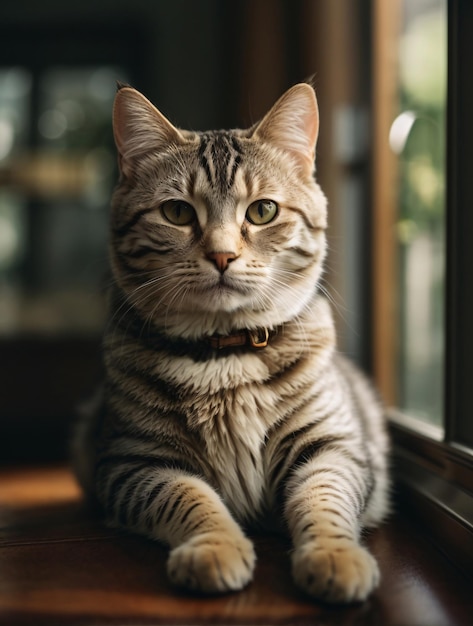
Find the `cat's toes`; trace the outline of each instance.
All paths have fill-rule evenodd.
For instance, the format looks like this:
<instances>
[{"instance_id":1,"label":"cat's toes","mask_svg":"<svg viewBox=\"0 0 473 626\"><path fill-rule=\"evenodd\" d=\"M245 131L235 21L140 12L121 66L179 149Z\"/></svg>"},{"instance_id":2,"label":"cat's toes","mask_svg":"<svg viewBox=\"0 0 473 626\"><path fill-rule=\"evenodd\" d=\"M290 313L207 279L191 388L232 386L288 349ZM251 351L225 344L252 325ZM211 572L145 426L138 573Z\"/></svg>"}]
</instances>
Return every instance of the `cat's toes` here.
<instances>
[{"instance_id":1,"label":"cat's toes","mask_svg":"<svg viewBox=\"0 0 473 626\"><path fill-rule=\"evenodd\" d=\"M208 593L223 592L242 589L251 579L256 559L252 543L243 536L239 537L213 537L209 534L208 536L196 537L173 549L170 553L167 566L169 578L177 586Z\"/></svg>"},{"instance_id":2,"label":"cat's toes","mask_svg":"<svg viewBox=\"0 0 473 626\"><path fill-rule=\"evenodd\" d=\"M292 556L292 569L295 582L309 594L325 601L333 603L346 603L364 600L378 584L380 578L378 566L375 560L367 550L355 543L349 542L339 545L326 545L319 543L311 542L296 549Z\"/></svg>"}]
</instances>

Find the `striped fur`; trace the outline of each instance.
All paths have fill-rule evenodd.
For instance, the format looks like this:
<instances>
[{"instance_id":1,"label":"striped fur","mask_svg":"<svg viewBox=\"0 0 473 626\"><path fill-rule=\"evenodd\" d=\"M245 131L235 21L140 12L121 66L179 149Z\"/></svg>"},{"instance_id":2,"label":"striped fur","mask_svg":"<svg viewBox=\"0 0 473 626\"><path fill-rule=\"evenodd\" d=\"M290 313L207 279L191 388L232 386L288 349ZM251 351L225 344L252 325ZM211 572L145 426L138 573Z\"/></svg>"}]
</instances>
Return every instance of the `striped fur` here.
<instances>
[{"instance_id":1,"label":"striped fur","mask_svg":"<svg viewBox=\"0 0 473 626\"><path fill-rule=\"evenodd\" d=\"M304 83L289 90L260 123L248 130L193 133L176 129L140 94L127 86L118 92L114 112L114 128L122 176L113 198L110 252L114 281L110 294L110 318L103 342L106 376L99 410L80 424L76 441L75 467L85 489L96 497L111 522L169 544L168 573L174 584L208 592L240 589L250 581L255 563L254 550L243 529L248 524L271 525L291 534L294 546L292 557L294 580L311 595L338 603L365 599L380 578L375 560L360 544L361 529L379 523L387 512L387 442L382 410L365 378L335 351L334 327L329 306L317 287L325 253L326 201L313 176L313 160L318 127L317 106L312 88ZM207 337L266 327L271 335L268 347L258 350L245 345L215 350ZM278 203L276 218L259 225L252 222L246 209L261 199ZM196 211L188 224L170 223L162 207L169 201L185 202Z\"/></svg>"}]
</instances>

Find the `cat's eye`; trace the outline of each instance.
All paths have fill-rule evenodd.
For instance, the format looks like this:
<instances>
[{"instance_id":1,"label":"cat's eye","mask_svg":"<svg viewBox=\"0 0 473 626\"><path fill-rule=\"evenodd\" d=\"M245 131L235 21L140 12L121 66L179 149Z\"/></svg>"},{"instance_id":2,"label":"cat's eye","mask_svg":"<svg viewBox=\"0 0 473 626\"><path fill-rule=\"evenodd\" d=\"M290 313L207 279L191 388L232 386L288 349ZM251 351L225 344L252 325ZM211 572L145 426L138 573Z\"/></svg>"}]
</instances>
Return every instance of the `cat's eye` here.
<instances>
[{"instance_id":1,"label":"cat's eye","mask_svg":"<svg viewBox=\"0 0 473 626\"><path fill-rule=\"evenodd\" d=\"M161 207L161 212L168 221L175 225L183 226L191 224L195 218L195 211L193 207L186 202L178 200L170 200L165 202Z\"/></svg>"},{"instance_id":2,"label":"cat's eye","mask_svg":"<svg viewBox=\"0 0 473 626\"><path fill-rule=\"evenodd\" d=\"M278 215L278 206L275 201L263 199L253 202L248 208L246 212L246 217L248 221L255 225L263 225L272 221Z\"/></svg>"}]
</instances>

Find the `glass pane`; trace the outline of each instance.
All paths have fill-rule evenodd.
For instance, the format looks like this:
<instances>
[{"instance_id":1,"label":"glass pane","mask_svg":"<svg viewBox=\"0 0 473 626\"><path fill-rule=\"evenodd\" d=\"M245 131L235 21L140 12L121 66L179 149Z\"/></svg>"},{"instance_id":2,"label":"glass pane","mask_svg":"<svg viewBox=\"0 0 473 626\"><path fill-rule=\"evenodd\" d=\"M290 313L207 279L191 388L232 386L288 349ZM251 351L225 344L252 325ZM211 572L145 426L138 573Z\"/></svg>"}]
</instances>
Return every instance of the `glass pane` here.
<instances>
[{"instance_id":1,"label":"glass pane","mask_svg":"<svg viewBox=\"0 0 473 626\"><path fill-rule=\"evenodd\" d=\"M446 0L403 0L402 31L399 40L399 114L391 126L390 145L398 157L399 186L397 231L400 285L399 310L399 405L410 415L434 424L441 425L443 411L444 303L445 227L445 139L447 44Z\"/></svg>"},{"instance_id":2,"label":"glass pane","mask_svg":"<svg viewBox=\"0 0 473 626\"><path fill-rule=\"evenodd\" d=\"M30 105L32 82L30 73L23 68L13 67L6 69L0 69L0 333L5 333L16 326L20 294L21 270L26 256L27 234L27 203L18 180L20 168L16 166L25 152L30 132Z\"/></svg>"},{"instance_id":3,"label":"glass pane","mask_svg":"<svg viewBox=\"0 0 473 626\"><path fill-rule=\"evenodd\" d=\"M9 150L9 177L0 177L0 220L9 224L2 236L9 238L8 256L7 260L0 259L0 309L9 313L1 317L0 334L59 334L93 334L99 331L103 322L103 306L101 288L105 279L107 263L106 256L108 205L115 178L115 158L111 130L111 113L117 78L123 80L123 71L112 67L68 68L56 67L42 73L36 86L37 99L36 106L30 108L31 90L25 89L15 97L11 86L1 90L0 98L13 103L10 108L15 111L17 132L19 139L24 138L22 150ZM9 120L2 107L0 114L0 153L1 147L2 120Z\"/></svg>"}]
</instances>

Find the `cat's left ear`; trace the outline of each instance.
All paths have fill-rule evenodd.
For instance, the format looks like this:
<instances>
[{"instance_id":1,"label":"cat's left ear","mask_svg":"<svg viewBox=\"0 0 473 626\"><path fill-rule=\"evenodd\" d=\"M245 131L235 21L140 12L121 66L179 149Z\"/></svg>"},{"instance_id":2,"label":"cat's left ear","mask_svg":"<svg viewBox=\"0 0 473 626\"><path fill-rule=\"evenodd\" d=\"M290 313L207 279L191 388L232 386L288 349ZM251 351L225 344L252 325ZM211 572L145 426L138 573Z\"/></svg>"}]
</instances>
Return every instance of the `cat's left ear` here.
<instances>
[{"instance_id":1,"label":"cat's left ear","mask_svg":"<svg viewBox=\"0 0 473 626\"><path fill-rule=\"evenodd\" d=\"M315 149L318 135L319 123L318 106L314 90L308 83L302 83L294 86L286 92L282 96L260 122L256 126L252 136L269 142L286 151L290 152L297 160L305 175L312 175L315 164Z\"/></svg>"},{"instance_id":2,"label":"cat's left ear","mask_svg":"<svg viewBox=\"0 0 473 626\"><path fill-rule=\"evenodd\" d=\"M181 134L154 105L135 89L127 86L119 87L114 103L113 112L113 129L115 141L118 152L120 171L128 177L136 159L149 152L158 150L173 143L179 143L184 140Z\"/></svg>"}]
</instances>

